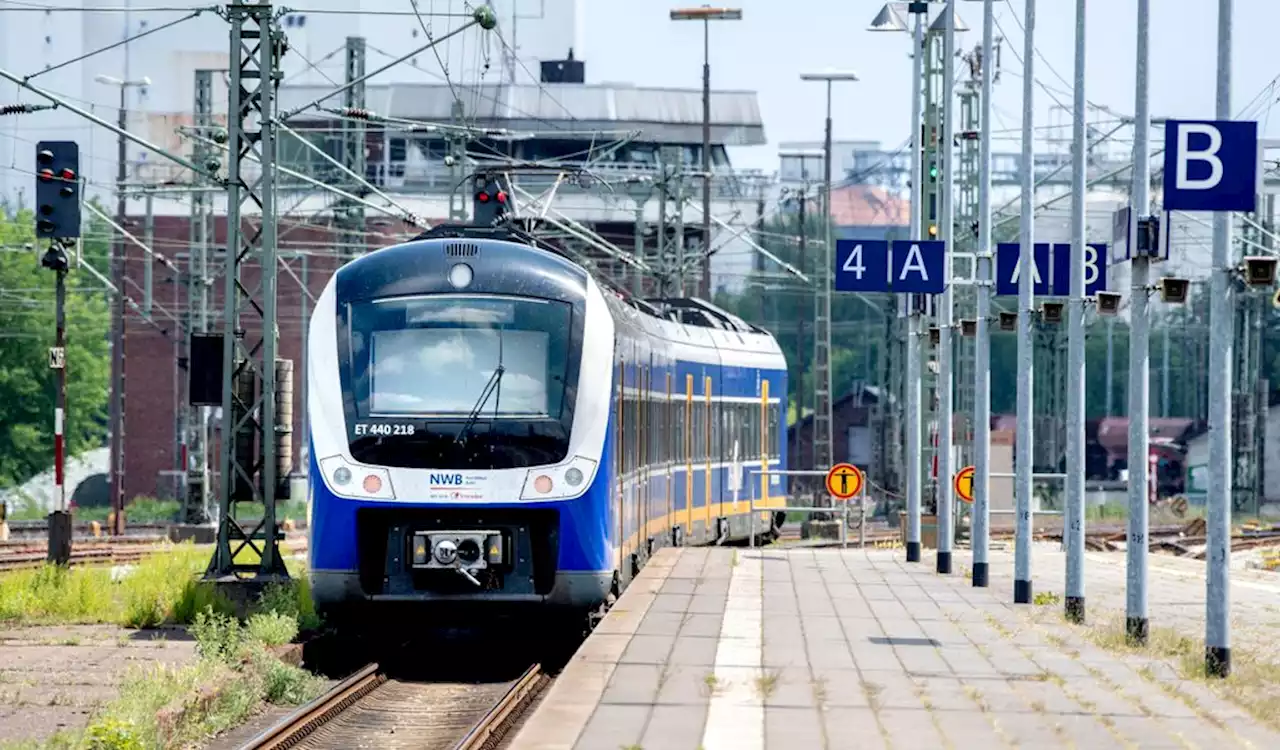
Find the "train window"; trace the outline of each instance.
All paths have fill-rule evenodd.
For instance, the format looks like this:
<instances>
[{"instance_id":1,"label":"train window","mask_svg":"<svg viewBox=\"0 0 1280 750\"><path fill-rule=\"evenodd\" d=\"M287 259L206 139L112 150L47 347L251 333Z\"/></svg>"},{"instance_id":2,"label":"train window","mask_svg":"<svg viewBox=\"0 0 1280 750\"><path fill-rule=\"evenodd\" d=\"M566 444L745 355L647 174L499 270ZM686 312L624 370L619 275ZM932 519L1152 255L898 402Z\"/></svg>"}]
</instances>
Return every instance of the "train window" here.
<instances>
[{"instance_id":1,"label":"train window","mask_svg":"<svg viewBox=\"0 0 1280 750\"><path fill-rule=\"evenodd\" d=\"M567 453L577 375L575 330L573 308L566 303L532 298L490 295L388 297L347 305L346 320L339 349L344 389L352 395L347 420L353 457L360 462L419 468L511 468L561 462ZM394 432L370 432L370 426L395 428Z\"/></svg>"},{"instance_id":2,"label":"train window","mask_svg":"<svg viewBox=\"0 0 1280 750\"><path fill-rule=\"evenodd\" d=\"M780 442L778 433L781 429L779 425L780 415L780 404L770 404L770 411L768 425L771 457L776 459L780 457Z\"/></svg>"}]
</instances>

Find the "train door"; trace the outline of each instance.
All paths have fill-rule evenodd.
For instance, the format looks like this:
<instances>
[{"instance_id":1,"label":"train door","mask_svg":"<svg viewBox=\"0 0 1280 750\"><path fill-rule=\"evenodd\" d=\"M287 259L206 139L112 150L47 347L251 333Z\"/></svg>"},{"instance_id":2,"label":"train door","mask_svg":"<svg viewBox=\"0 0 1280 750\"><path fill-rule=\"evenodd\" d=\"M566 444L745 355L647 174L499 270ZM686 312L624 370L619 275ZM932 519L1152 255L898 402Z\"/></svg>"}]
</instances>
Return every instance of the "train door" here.
<instances>
[{"instance_id":1,"label":"train door","mask_svg":"<svg viewBox=\"0 0 1280 750\"><path fill-rule=\"evenodd\" d=\"M712 502L713 492L712 470L713 444L712 437L713 433L712 376L704 376L703 446L705 459L704 466L705 480L706 530L709 538L714 538L714 531Z\"/></svg>"},{"instance_id":2,"label":"train door","mask_svg":"<svg viewBox=\"0 0 1280 750\"><path fill-rule=\"evenodd\" d=\"M665 449L662 453L665 472L664 491L664 500L668 529L668 534L671 534L671 528L679 525L674 513L673 474L673 463L670 459L671 453ZM666 399L663 403L662 416L662 436L674 436L674 405L672 401L672 374L668 371L665 375L665 385ZM674 535L670 535L671 541L674 545Z\"/></svg>"},{"instance_id":3,"label":"train door","mask_svg":"<svg viewBox=\"0 0 1280 750\"><path fill-rule=\"evenodd\" d=\"M636 415L637 423L636 439L637 471L636 493L637 539L637 548L644 548L647 554L648 522L649 518L648 505L647 436L647 394L648 366L638 364L636 368L637 382Z\"/></svg>"},{"instance_id":4,"label":"train door","mask_svg":"<svg viewBox=\"0 0 1280 750\"><path fill-rule=\"evenodd\" d=\"M761 383L760 433L760 457L761 463L760 486L760 497L764 505L768 507L770 498L769 491L769 462L772 451L771 451L769 431L770 424L769 405L769 381L765 378Z\"/></svg>"},{"instance_id":5,"label":"train door","mask_svg":"<svg viewBox=\"0 0 1280 750\"><path fill-rule=\"evenodd\" d=\"M625 534L624 493L625 450L624 409L625 362L619 360L617 370L617 386L615 400L615 420L614 439L615 469L617 477L615 498L612 504L615 509L617 521L618 547L625 554L626 538Z\"/></svg>"},{"instance_id":6,"label":"train door","mask_svg":"<svg viewBox=\"0 0 1280 750\"><path fill-rule=\"evenodd\" d=\"M685 465L684 480L686 507L686 535L694 538L693 529L693 406L693 376L690 372L686 377L686 392L684 434L684 461Z\"/></svg>"}]
</instances>

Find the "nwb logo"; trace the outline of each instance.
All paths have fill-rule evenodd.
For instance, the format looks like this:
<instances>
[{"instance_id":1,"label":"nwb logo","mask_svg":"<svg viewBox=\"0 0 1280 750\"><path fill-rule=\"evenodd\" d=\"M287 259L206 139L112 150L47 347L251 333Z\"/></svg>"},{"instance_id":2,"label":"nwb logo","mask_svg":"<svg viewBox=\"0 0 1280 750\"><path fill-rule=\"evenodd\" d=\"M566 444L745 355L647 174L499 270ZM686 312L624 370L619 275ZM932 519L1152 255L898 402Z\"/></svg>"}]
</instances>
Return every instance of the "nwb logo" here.
<instances>
[{"instance_id":1,"label":"nwb logo","mask_svg":"<svg viewBox=\"0 0 1280 750\"><path fill-rule=\"evenodd\" d=\"M433 474L429 474L429 480L432 485L449 485L460 486L462 483L462 476L460 473L454 474Z\"/></svg>"}]
</instances>

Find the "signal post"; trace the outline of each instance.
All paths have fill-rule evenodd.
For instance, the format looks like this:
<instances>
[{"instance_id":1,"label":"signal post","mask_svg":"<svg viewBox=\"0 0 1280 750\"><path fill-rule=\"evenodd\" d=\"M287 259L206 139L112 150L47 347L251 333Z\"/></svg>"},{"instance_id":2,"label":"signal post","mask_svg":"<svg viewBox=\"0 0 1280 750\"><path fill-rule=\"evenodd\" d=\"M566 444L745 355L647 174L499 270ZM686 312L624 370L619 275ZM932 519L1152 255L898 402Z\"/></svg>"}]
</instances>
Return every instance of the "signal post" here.
<instances>
[{"instance_id":1,"label":"signal post","mask_svg":"<svg viewBox=\"0 0 1280 750\"><path fill-rule=\"evenodd\" d=\"M48 249L41 260L41 265L55 272L55 344L49 353L50 368L56 372L56 390L54 416L54 445L55 505L48 518L48 561L60 565L68 564L71 556L72 524L66 495L64 466L66 449L64 437L66 405L65 294L65 278L69 265L66 249L80 234L80 213L78 145L70 141L43 141L37 144L36 238L51 240Z\"/></svg>"}]
</instances>

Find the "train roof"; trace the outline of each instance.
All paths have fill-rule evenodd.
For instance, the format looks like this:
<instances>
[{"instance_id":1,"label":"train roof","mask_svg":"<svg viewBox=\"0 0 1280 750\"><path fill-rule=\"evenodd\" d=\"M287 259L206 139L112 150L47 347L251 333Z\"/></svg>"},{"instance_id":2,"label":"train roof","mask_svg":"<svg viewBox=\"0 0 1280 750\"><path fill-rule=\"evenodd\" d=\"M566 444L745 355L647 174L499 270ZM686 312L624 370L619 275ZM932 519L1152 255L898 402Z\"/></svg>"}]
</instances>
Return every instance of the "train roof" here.
<instances>
[{"instance_id":1,"label":"train roof","mask_svg":"<svg viewBox=\"0 0 1280 750\"><path fill-rule=\"evenodd\" d=\"M658 325L648 322L641 324L652 333L674 340L690 338L686 326L738 335L705 337L695 335L690 343L714 346L712 341L723 340L722 345L735 343L747 344L753 336L762 336L772 340L770 333L707 301L696 297L676 297L642 298L598 275L591 274L592 278L604 288L610 290L622 303L648 318L675 324L674 326ZM415 237L411 241L435 239L465 239L514 242L555 254L581 267L575 259L554 244L541 240L531 233L512 225L486 227L456 223L442 223Z\"/></svg>"}]
</instances>

